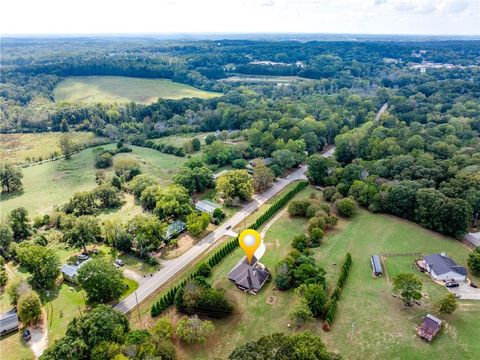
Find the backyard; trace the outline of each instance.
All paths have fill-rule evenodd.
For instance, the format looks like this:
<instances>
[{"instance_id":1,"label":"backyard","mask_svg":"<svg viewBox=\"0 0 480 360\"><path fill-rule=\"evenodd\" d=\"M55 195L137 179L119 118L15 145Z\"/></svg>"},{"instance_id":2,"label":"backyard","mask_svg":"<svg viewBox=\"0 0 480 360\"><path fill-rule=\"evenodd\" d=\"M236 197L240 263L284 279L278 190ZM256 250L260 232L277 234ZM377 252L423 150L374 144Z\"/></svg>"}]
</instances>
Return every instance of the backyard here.
<instances>
[{"instance_id":1,"label":"backyard","mask_svg":"<svg viewBox=\"0 0 480 360\"><path fill-rule=\"evenodd\" d=\"M321 328L321 321L310 322L303 327L319 334L331 350L340 352L347 359L369 358L382 359L414 358L419 359L450 359L453 352L463 359L474 359L480 350L480 344L473 334L477 332L480 324L480 302L462 301L459 309L452 315L439 315L432 305L448 292L444 287L435 284L425 275L421 275L423 282L423 291L428 297L421 299L422 305L406 309L400 300L392 297L392 287L385 277L377 279L371 276L370 259L371 254L409 252L421 252L425 254L444 251L461 264L465 264L469 249L458 241L424 229L415 224L387 215L373 214L361 209L352 219L340 221L335 231L328 235L320 247L314 249L315 257L327 272L328 284L336 282L337 271L347 251L352 252L353 266L340 300L337 315L330 333L325 333ZM236 346L255 339L262 335L280 331L288 332L289 314L297 300L292 291L282 292L274 290L273 282L269 282L258 295L252 296L239 291L227 278L228 273L244 254L238 249L213 269L213 285L226 289L228 297L235 301L235 312L231 318L215 321L216 335L204 345L188 346L179 345L179 356L184 359L198 359L225 358ZM286 212L267 231L265 239L267 251L261 260L269 269L274 270L276 263L288 253L292 236L306 231L306 220L302 218L290 218ZM425 343L415 335L415 327L429 311L447 321L445 327L432 344ZM414 257L388 257L386 264L390 278L401 272L416 272L412 268ZM321 194L310 186L297 196L306 198L313 192ZM273 305L267 304L269 296L277 297ZM179 316L171 309L169 314L175 318Z\"/></svg>"}]
</instances>

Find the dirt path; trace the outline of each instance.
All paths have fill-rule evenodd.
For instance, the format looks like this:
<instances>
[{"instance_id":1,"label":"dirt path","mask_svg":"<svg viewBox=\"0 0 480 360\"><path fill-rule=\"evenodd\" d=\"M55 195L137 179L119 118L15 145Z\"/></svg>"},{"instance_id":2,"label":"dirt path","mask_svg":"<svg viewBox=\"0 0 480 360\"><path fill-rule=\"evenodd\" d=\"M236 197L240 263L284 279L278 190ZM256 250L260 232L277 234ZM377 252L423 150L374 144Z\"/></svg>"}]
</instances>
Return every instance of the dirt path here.
<instances>
[{"instance_id":1,"label":"dirt path","mask_svg":"<svg viewBox=\"0 0 480 360\"><path fill-rule=\"evenodd\" d=\"M48 331L46 311L43 311L42 321L38 324L34 326L29 328L31 335L31 339L28 343L31 349L34 354L36 359L37 359L42 355L44 351L48 346Z\"/></svg>"}]
</instances>

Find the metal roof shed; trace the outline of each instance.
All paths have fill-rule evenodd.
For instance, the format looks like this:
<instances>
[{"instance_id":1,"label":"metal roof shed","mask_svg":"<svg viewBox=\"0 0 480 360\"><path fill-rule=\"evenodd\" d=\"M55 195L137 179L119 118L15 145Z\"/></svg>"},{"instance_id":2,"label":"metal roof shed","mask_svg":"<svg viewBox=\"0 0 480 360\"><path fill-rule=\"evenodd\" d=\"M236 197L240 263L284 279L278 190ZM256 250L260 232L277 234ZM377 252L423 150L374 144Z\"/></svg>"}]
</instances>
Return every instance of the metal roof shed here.
<instances>
[{"instance_id":1,"label":"metal roof shed","mask_svg":"<svg viewBox=\"0 0 480 360\"><path fill-rule=\"evenodd\" d=\"M371 257L371 263L373 274L376 276L381 276L383 273L382 265L381 264L380 258L378 255L374 255L372 256Z\"/></svg>"},{"instance_id":2,"label":"metal roof shed","mask_svg":"<svg viewBox=\"0 0 480 360\"><path fill-rule=\"evenodd\" d=\"M19 319L17 314L15 310L14 309L7 312L5 313L0 315L0 335L2 335L10 332L15 331L19 328Z\"/></svg>"}]
</instances>

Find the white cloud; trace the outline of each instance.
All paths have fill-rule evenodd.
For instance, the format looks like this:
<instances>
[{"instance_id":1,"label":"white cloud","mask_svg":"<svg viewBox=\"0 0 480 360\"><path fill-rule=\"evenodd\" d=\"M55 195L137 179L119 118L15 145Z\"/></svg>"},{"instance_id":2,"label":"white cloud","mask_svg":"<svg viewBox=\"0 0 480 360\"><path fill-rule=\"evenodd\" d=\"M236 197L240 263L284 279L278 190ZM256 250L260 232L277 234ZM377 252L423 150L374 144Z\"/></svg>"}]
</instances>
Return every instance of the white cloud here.
<instances>
[{"instance_id":1,"label":"white cloud","mask_svg":"<svg viewBox=\"0 0 480 360\"><path fill-rule=\"evenodd\" d=\"M473 34L480 35L480 0L278 0L80 0L3 0L2 5L2 20L0 24L0 33L159 33L240 32L245 33L262 32L364 33L403 34Z\"/></svg>"}]
</instances>

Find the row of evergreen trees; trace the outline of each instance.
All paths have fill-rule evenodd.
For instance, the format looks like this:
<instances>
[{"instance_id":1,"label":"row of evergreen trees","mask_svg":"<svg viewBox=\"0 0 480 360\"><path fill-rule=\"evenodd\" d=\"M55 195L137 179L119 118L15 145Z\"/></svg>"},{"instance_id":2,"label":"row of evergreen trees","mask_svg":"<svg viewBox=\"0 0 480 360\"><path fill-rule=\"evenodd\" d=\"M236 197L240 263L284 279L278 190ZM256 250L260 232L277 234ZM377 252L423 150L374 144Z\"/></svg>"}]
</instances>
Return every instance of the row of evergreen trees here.
<instances>
[{"instance_id":1,"label":"row of evergreen trees","mask_svg":"<svg viewBox=\"0 0 480 360\"><path fill-rule=\"evenodd\" d=\"M305 180L299 183L291 190L276 202L249 227L256 230L267 221L284 206L299 192L305 188L308 184ZM179 284L169 290L152 306L151 313L152 317L155 317L159 315L169 307L174 304L175 296L178 290L182 288L186 283L186 279ZM211 267L217 265L220 261L233 251L239 246L238 237L237 237L226 244L214 253L206 263ZM200 268L197 268L190 276L191 279L196 278L198 276L202 276Z\"/></svg>"},{"instance_id":2,"label":"row of evergreen trees","mask_svg":"<svg viewBox=\"0 0 480 360\"><path fill-rule=\"evenodd\" d=\"M325 321L329 324L328 329L332 324L334 319L337 311L337 301L339 300L341 292L344 286L352 265L352 258L350 253L347 253L343 264L341 268L339 276L337 281L337 285L333 293L332 293L330 302L325 317Z\"/></svg>"}]
</instances>

